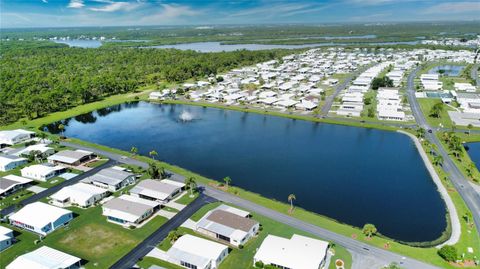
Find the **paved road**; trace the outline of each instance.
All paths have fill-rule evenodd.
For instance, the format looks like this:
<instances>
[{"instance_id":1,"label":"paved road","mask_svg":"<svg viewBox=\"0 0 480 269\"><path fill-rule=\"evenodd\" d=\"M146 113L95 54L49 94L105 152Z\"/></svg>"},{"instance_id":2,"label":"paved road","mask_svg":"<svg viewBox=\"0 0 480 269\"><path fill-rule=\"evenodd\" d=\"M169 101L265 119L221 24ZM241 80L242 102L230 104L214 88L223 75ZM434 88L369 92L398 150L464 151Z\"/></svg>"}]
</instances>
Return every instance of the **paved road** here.
<instances>
[{"instance_id":1,"label":"paved road","mask_svg":"<svg viewBox=\"0 0 480 269\"><path fill-rule=\"evenodd\" d=\"M443 167L446 173L448 174L453 185L462 197L468 207L472 212L476 227L480 227L480 196L468 182L468 181L459 170L452 160L451 158L440 142L436 135L436 130L431 128L431 127L427 122L420 108L420 106L415 97L415 93L414 80L421 67L419 67L410 74L408 78L408 88L407 92L408 100L411 106L413 114L419 126L428 130L432 129L432 133L426 132L426 139L437 146L440 155L443 157L444 161ZM480 236L480 229L477 230Z\"/></svg>"},{"instance_id":2,"label":"paved road","mask_svg":"<svg viewBox=\"0 0 480 269\"><path fill-rule=\"evenodd\" d=\"M186 207L170 219L143 241L109 268L114 269L124 269L133 268L137 261L142 258L146 255L153 249L162 241L166 238L169 232L177 228L203 206L209 203L216 202L216 200L210 197L200 193L200 196Z\"/></svg>"},{"instance_id":3,"label":"paved road","mask_svg":"<svg viewBox=\"0 0 480 269\"><path fill-rule=\"evenodd\" d=\"M310 233L326 240L331 241L348 249L355 257L360 257L363 264L375 264L374 266L368 267L356 267L359 268L378 268L391 262L403 263L403 268L414 269L433 269L437 267L409 258L405 258L400 255L378 248L366 244L345 236L297 219L290 216L268 208L259 205L231 194L215 189L211 187L199 184L204 194L217 200L227 202L265 216L277 221L291 226L303 231ZM117 160L124 163L137 165L146 168L149 164L129 158L123 158L117 154L79 145L72 143L68 143L64 142L63 144L71 147L75 147L97 153L107 157L113 160ZM180 175L172 173L172 179L182 182L184 181L184 177ZM141 253L145 255L149 252L144 250ZM116 269L121 267L112 267Z\"/></svg>"},{"instance_id":4,"label":"paved road","mask_svg":"<svg viewBox=\"0 0 480 269\"><path fill-rule=\"evenodd\" d=\"M20 205L24 206L24 205L32 203L49 196L57 192L64 187L75 184L81 180L86 178L94 174L100 170L114 165L117 162L110 160L105 163L97 167L90 170L70 179L63 182L57 185L47 189L39 193L33 195L20 202ZM0 211L0 214L4 216L9 214L15 211L16 207L14 204Z\"/></svg>"}]
</instances>

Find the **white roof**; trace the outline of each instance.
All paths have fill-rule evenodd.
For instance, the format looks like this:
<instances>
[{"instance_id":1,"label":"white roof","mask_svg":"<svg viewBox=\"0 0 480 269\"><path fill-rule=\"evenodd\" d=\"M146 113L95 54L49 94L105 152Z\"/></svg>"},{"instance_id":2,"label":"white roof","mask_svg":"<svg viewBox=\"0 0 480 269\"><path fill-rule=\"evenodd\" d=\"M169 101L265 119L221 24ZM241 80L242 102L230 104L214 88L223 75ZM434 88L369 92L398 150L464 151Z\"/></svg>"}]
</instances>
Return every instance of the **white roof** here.
<instances>
[{"instance_id":1,"label":"white roof","mask_svg":"<svg viewBox=\"0 0 480 269\"><path fill-rule=\"evenodd\" d=\"M6 269L23 269L27 268L38 269L52 269L67 268L79 262L81 259L77 257L71 255L57 250L46 246L43 246L33 251L25 254L24 254L15 259L13 262L6 266Z\"/></svg>"},{"instance_id":2,"label":"white roof","mask_svg":"<svg viewBox=\"0 0 480 269\"><path fill-rule=\"evenodd\" d=\"M18 156L24 154L28 154L32 151L39 151L42 153L44 153L50 150L53 150L53 148L48 147L47 144L34 144L36 145L32 145L25 148L16 153L14 153Z\"/></svg>"},{"instance_id":3,"label":"white roof","mask_svg":"<svg viewBox=\"0 0 480 269\"><path fill-rule=\"evenodd\" d=\"M0 131L0 141L7 141L15 139L17 136L25 134L34 134L35 132L28 131L21 129L18 129L14 130L10 130Z\"/></svg>"},{"instance_id":4,"label":"white roof","mask_svg":"<svg viewBox=\"0 0 480 269\"><path fill-rule=\"evenodd\" d=\"M272 235L269 235L265 238L260 247L255 255L255 260L260 260L266 263L272 263L293 269L318 269L320 264L325 257L328 246L328 242L294 234L291 239L288 239Z\"/></svg>"},{"instance_id":5,"label":"white roof","mask_svg":"<svg viewBox=\"0 0 480 269\"><path fill-rule=\"evenodd\" d=\"M167 255L187 262L191 261L193 264L202 265L211 260L216 261L221 255L228 247L224 245L188 234L185 234L178 239L167 252Z\"/></svg>"},{"instance_id":6,"label":"white roof","mask_svg":"<svg viewBox=\"0 0 480 269\"><path fill-rule=\"evenodd\" d=\"M12 220L16 221L36 227L44 227L48 224L56 220L66 214L71 213L71 211L53 206L45 203L39 202L33 202L35 203L28 204L15 213L9 217L11 221Z\"/></svg>"},{"instance_id":7,"label":"white roof","mask_svg":"<svg viewBox=\"0 0 480 269\"><path fill-rule=\"evenodd\" d=\"M129 195L123 195L117 198L112 199L103 205L104 210L103 215L115 217L130 222L135 222L148 211L159 205L159 203L141 198L136 197Z\"/></svg>"},{"instance_id":8,"label":"white roof","mask_svg":"<svg viewBox=\"0 0 480 269\"><path fill-rule=\"evenodd\" d=\"M22 174L25 173L33 173L41 175L46 175L52 172L53 171L64 169L64 167L60 166L53 166L41 164L35 164L21 169Z\"/></svg>"},{"instance_id":9,"label":"white roof","mask_svg":"<svg viewBox=\"0 0 480 269\"><path fill-rule=\"evenodd\" d=\"M80 182L76 184L70 186L66 186L56 193L50 196L51 199L62 201L69 198L78 202L84 202L92 198L93 196L103 194L107 192L107 190L93 185Z\"/></svg>"},{"instance_id":10,"label":"white roof","mask_svg":"<svg viewBox=\"0 0 480 269\"><path fill-rule=\"evenodd\" d=\"M245 218L249 216L250 214L250 212L233 207L224 204L220 204L215 210L221 210L229 212Z\"/></svg>"},{"instance_id":11,"label":"white roof","mask_svg":"<svg viewBox=\"0 0 480 269\"><path fill-rule=\"evenodd\" d=\"M142 195L161 200L165 200L175 192L176 192L185 185L181 183L177 184L177 182L171 181L163 181L165 180L160 181L151 179L147 179L140 182L134 187L129 192ZM174 184L170 183L174 182Z\"/></svg>"},{"instance_id":12,"label":"white roof","mask_svg":"<svg viewBox=\"0 0 480 269\"><path fill-rule=\"evenodd\" d=\"M9 234L13 232L14 231L6 227L2 226L0 226L0 236L7 236L5 235Z\"/></svg>"},{"instance_id":13,"label":"white roof","mask_svg":"<svg viewBox=\"0 0 480 269\"><path fill-rule=\"evenodd\" d=\"M14 175L5 175L7 176L0 177L0 194L2 194L8 190L19 184L26 184L32 182L32 181L33 180L22 177ZM7 180L3 181L1 181L5 179ZM14 182L9 182L9 181L13 181Z\"/></svg>"},{"instance_id":14,"label":"white roof","mask_svg":"<svg viewBox=\"0 0 480 269\"><path fill-rule=\"evenodd\" d=\"M0 155L0 165L5 166L13 162L23 161L27 160L26 158L10 155Z\"/></svg>"}]
</instances>

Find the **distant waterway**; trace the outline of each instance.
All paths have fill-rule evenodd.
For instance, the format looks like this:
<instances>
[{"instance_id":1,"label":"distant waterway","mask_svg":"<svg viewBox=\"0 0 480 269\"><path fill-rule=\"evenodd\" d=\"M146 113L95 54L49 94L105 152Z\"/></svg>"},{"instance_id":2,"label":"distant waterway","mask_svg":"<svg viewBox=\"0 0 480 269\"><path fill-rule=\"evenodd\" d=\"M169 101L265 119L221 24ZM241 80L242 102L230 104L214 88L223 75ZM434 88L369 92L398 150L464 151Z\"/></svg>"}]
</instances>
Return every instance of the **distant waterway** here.
<instances>
[{"instance_id":1,"label":"distant waterway","mask_svg":"<svg viewBox=\"0 0 480 269\"><path fill-rule=\"evenodd\" d=\"M139 149L139 153L148 156L148 152L154 150L159 153L157 158L219 181L229 175L234 185L286 203L288 195L292 193L296 195L295 205L351 225L361 227L366 223L373 223L383 235L405 241L427 241L437 239L446 228L445 206L414 144L408 136L399 133L379 130L311 122L264 115L196 106L155 104L140 102L114 106L61 121L65 128L64 135L128 151L134 146ZM59 133L59 122L48 126L48 131Z\"/></svg>"},{"instance_id":2,"label":"distant waterway","mask_svg":"<svg viewBox=\"0 0 480 269\"><path fill-rule=\"evenodd\" d=\"M456 65L442 65L440 66L436 66L428 71L429 74L442 74L453 77L458 77L461 73L465 67L466 66Z\"/></svg>"}]
</instances>

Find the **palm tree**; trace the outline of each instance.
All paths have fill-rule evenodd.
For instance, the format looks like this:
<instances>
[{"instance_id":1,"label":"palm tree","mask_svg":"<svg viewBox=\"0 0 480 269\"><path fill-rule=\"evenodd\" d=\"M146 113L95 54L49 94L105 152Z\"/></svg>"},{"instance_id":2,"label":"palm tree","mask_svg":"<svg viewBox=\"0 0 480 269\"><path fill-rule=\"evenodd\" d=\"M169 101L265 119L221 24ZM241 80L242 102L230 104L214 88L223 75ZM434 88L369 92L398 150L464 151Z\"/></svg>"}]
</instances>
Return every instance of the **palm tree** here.
<instances>
[{"instance_id":1,"label":"palm tree","mask_svg":"<svg viewBox=\"0 0 480 269\"><path fill-rule=\"evenodd\" d=\"M171 241L169 242L174 243L180 236L177 230L178 229L173 229L175 230L170 231L168 235L167 234L167 238Z\"/></svg>"},{"instance_id":2,"label":"palm tree","mask_svg":"<svg viewBox=\"0 0 480 269\"><path fill-rule=\"evenodd\" d=\"M443 160L444 162L443 156L439 155L438 155L434 157L433 160L434 165L438 166L441 165L439 166L443 165Z\"/></svg>"},{"instance_id":3,"label":"palm tree","mask_svg":"<svg viewBox=\"0 0 480 269\"><path fill-rule=\"evenodd\" d=\"M370 238L377 233L377 228L372 224L367 224L369 223L365 224L362 230L363 233L369 238Z\"/></svg>"},{"instance_id":4,"label":"palm tree","mask_svg":"<svg viewBox=\"0 0 480 269\"><path fill-rule=\"evenodd\" d=\"M464 215L464 219L466 220L467 224L470 224L470 222L472 219L472 213L469 211L467 211Z\"/></svg>"},{"instance_id":5,"label":"palm tree","mask_svg":"<svg viewBox=\"0 0 480 269\"><path fill-rule=\"evenodd\" d=\"M65 127L63 124L60 124L58 127L58 129L61 133L62 137L64 137L64 133Z\"/></svg>"},{"instance_id":6,"label":"palm tree","mask_svg":"<svg viewBox=\"0 0 480 269\"><path fill-rule=\"evenodd\" d=\"M290 206L290 212L293 212L293 201L297 199L296 198L295 194L289 194L288 199L288 200L290 203L291 208Z\"/></svg>"},{"instance_id":7,"label":"palm tree","mask_svg":"<svg viewBox=\"0 0 480 269\"><path fill-rule=\"evenodd\" d=\"M45 133L41 132L36 135L40 138L42 143L44 143L47 136Z\"/></svg>"},{"instance_id":8,"label":"palm tree","mask_svg":"<svg viewBox=\"0 0 480 269\"><path fill-rule=\"evenodd\" d=\"M420 127L418 128L417 128L416 132L416 136L419 138L423 138L425 137L425 133L426 133L425 129L421 127Z\"/></svg>"},{"instance_id":9,"label":"palm tree","mask_svg":"<svg viewBox=\"0 0 480 269\"><path fill-rule=\"evenodd\" d=\"M468 124L467 127L468 131L468 135L470 136L471 130L473 127L473 125L472 124Z\"/></svg>"},{"instance_id":10,"label":"palm tree","mask_svg":"<svg viewBox=\"0 0 480 269\"><path fill-rule=\"evenodd\" d=\"M154 150L153 150L149 152L150 157L155 160L155 156L158 156L158 153Z\"/></svg>"},{"instance_id":11,"label":"palm tree","mask_svg":"<svg viewBox=\"0 0 480 269\"><path fill-rule=\"evenodd\" d=\"M226 176L228 177L226 177L222 180L225 182L227 190L229 187L229 183L230 185L232 181L230 177Z\"/></svg>"},{"instance_id":12,"label":"palm tree","mask_svg":"<svg viewBox=\"0 0 480 269\"><path fill-rule=\"evenodd\" d=\"M133 145L130 151L132 154L133 155L137 154L138 152L138 148L134 146Z\"/></svg>"},{"instance_id":13,"label":"palm tree","mask_svg":"<svg viewBox=\"0 0 480 269\"><path fill-rule=\"evenodd\" d=\"M147 172L153 180L154 179L159 179L160 177L160 173L158 168L155 163L151 162L150 164L149 162L149 168L148 166Z\"/></svg>"},{"instance_id":14,"label":"palm tree","mask_svg":"<svg viewBox=\"0 0 480 269\"><path fill-rule=\"evenodd\" d=\"M190 191L190 197L194 197L193 191L196 185L196 179L193 177L189 177L188 179L187 177L185 184L189 187Z\"/></svg>"}]
</instances>

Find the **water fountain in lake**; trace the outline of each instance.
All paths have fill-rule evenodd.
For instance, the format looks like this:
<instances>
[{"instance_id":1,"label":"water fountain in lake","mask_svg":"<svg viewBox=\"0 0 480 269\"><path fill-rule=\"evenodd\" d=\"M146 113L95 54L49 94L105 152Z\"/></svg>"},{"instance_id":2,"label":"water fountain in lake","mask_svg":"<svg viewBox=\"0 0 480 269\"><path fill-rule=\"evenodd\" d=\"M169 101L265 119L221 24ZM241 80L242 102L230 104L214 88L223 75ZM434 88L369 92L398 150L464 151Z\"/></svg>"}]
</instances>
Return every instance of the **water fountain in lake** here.
<instances>
[{"instance_id":1,"label":"water fountain in lake","mask_svg":"<svg viewBox=\"0 0 480 269\"><path fill-rule=\"evenodd\" d=\"M182 112L179 116L180 121L184 122L188 122L193 120L194 118L192 114L193 113L191 113L187 111L182 111Z\"/></svg>"}]
</instances>

